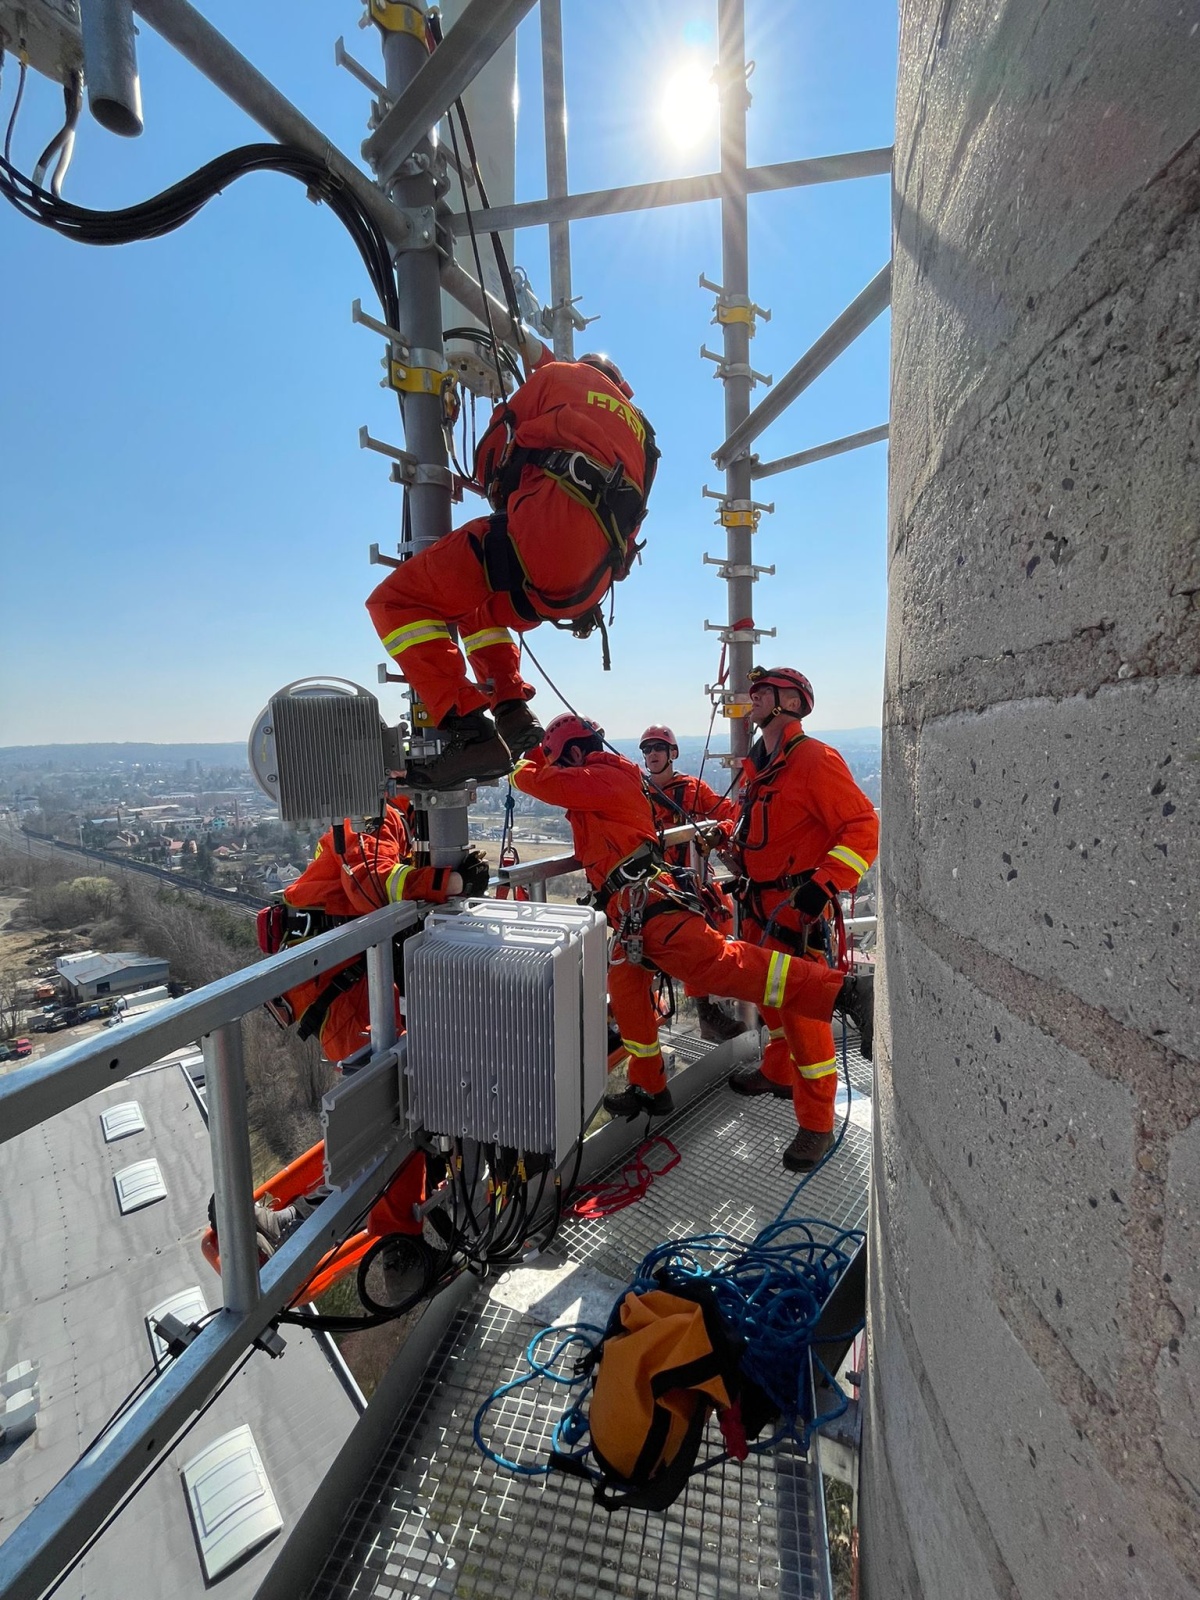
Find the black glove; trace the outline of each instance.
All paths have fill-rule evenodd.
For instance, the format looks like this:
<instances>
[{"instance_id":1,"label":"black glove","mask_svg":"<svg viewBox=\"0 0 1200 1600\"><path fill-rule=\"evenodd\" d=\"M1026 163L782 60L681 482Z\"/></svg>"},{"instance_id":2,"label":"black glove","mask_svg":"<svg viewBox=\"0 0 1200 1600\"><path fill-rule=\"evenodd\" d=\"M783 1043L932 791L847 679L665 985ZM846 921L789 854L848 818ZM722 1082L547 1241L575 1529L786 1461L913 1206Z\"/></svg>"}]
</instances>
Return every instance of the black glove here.
<instances>
[{"instance_id":1,"label":"black glove","mask_svg":"<svg viewBox=\"0 0 1200 1600\"><path fill-rule=\"evenodd\" d=\"M469 897L478 897L486 895L491 873L489 864L484 854L479 849L472 847L465 851L456 868L463 880L463 894Z\"/></svg>"},{"instance_id":2,"label":"black glove","mask_svg":"<svg viewBox=\"0 0 1200 1600\"><path fill-rule=\"evenodd\" d=\"M831 898L828 892L810 876L806 881L793 891L792 900L798 911L807 918L814 920L822 916Z\"/></svg>"}]
</instances>

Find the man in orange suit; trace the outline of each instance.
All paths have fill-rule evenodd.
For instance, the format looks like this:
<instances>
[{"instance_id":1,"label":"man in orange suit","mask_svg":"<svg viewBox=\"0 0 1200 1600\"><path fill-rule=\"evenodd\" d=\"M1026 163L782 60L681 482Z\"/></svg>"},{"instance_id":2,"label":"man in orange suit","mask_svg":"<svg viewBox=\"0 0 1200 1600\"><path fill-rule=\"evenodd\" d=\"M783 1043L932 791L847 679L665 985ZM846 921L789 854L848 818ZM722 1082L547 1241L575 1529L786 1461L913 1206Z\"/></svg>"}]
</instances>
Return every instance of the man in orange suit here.
<instances>
[{"instance_id":1,"label":"man in orange suit","mask_svg":"<svg viewBox=\"0 0 1200 1600\"><path fill-rule=\"evenodd\" d=\"M754 669L750 675L751 719L762 733L743 765L739 818L733 837L743 874L737 886L742 936L768 950L785 951L803 963L827 969L824 941L831 905L840 892L853 889L874 861L878 850L878 819L869 798L858 788L838 751L805 734L801 720L812 712L814 698L810 680L793 668ZM771 1037L761 1065L737 1069L730 1079L731 1088L744 1095L769 1094L792 1099L799 1127L784 1163L794 1170L806 1170L832 1146L838 1066L829 1022L806 1018L800 1027L788 1028L777 1007L759 1006ZM872 1053L872 1029L861 1029L861 1051L869 1059Z\"/></svg>"},{"instance_id":2,"label":"man in orange suit","mask_svg":"<svg viewBox=\"0 0 1200 1600\"><path fill-rule=\"evenodd\" d=\"M402 562L371 594L366 607L389 655L393 657L445 740L440 754L427 765L408 768L408 783L417 788L444 789L506 774L515 756L536 745L543 731L526 703L535 692L520 674L518 635L546 620L574 623L582 631L613 582L625 578L640 547L637 541L658 455L651 428L617 366L604 355L587 355L577 362L545 361L509 399L497 406L475 456L474 479L493 507L493 515L473 520ZM472 685L450 626L457 626L475 681Z\"/></svg>"},{"instance_id":3,"label":"man in orange suit","mask_svg":"<svg viewBox=\"0 0 1200 1600\"><path fill-rule=\"evenodd\" d=\"M807 1019L828 1023L835 1008L845 1009L869 1029L870 992L831 968L718 934L661 864L653 818L637 766L603 748L603 731L591 720L566 713L549 724L542 744L517 766L512 781L522 791L566 809L576 853L614 931L609 970L610 1004L630 1060L628 1089L605 1096L604 1105L614 1116L665 1115L674 1109L657 1035L658 1019L651 997L654 968L680 979L696 991L751 1001L776 1012L799 1051Z\"/></svg>"}]
</instances>

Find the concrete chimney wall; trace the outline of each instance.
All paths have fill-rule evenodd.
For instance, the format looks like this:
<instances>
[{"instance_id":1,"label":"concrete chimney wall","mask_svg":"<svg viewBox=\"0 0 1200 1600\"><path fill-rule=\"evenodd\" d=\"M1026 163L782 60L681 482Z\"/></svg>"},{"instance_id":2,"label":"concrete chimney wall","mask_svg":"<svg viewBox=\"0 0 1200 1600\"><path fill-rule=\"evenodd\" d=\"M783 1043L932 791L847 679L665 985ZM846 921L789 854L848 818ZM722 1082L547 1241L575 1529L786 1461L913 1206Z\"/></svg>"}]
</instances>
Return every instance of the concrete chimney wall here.
<instances>
[{"instance_id":1,"label":"concrete chimney wall","mask_svg":"<svg viewBox=\"0 0 1200 1600\"><path fill-rule=\"evenodd\" d=\"M908 0L903 5L896 150L889 616L881 873L887 1006L879 1028L863 1516L864 1593L871 1600L1171 1600L1200 1596L1200 1023L1197 1019L1200 731L1200 0Z\"/></svg>"}]
</instances>

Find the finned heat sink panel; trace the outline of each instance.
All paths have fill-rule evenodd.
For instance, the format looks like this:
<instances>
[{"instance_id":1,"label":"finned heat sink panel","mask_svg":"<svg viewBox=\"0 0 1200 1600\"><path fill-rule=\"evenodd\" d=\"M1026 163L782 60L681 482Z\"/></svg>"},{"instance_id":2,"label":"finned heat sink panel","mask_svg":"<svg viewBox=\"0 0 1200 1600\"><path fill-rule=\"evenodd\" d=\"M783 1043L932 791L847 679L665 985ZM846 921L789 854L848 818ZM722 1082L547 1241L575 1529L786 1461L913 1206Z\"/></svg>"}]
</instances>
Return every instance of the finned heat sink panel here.
<instances>
[{"instance_id":1,"label":"finned heat sink panel","mask_svg":"<svg viewBox=\"0 0 1200 1600\"><path fill-rule=\"evenodd\" d=\"M380 814L386 787L381 721L376 700L369 694L292 695L285 692L273 697L269 705L278 773L278 802L282 819L291 822L340 820L345 817L370 817Z\"/></svg>"},{"instance_id":2,"label":"finned heat sink panel","mask_svg":"<svg viewBox=\"0 0 1200 1600\"><path fill-rule=\"evenodd\" d=\"M527 927L564 929L573 939L582 939L580 1022L581 1076L581 1103L589 1120L605 1091L607 1080L607 1010L608 928L604 916L593 908L542 903L480 899L467 901L464 917Z\"/></svg>"},{"instance_id":3,"label":"finned heat sink panel","mask_svg":"<svg viewBox=\"0 0 1200 1600\"><path fill-rule=\"evenodd\" d=\"M423 933L405 945L409 1124L432 1132L498 1143L562 1160L576 1140L592 1103L585 1101L585 1057L585 1012L596 1012L595 999L585 1004L584 957L588 947L588 925L564 926L562 919L492 918L476 902L463 915L436 913Z\"/></svg>"}]
</instances>

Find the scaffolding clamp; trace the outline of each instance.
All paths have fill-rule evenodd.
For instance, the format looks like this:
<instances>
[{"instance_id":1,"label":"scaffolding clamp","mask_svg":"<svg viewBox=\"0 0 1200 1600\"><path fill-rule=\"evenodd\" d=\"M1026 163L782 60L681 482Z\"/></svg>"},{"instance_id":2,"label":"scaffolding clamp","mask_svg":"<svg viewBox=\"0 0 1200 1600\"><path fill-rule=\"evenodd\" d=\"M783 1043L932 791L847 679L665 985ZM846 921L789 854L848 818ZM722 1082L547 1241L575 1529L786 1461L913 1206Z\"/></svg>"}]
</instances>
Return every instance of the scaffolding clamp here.
<instances>
[{"instance_id":1,"label":"scaffolding clamp","mask_svg":"<svg viewBox=\"0 0 1200 1600\"><path fill-rule=\"evenodd\" d=\"M776 637L776 628L762 629L754 627L744 628L735 628L725 624L718 624L704 620L704 630L716 632L724 644L740 642L757 644L763 637Z\"/></svg>"},{"instance_id":2,"label":"scaffolding clamp","mask_svg":"<svg viewBox=\"0 0 1200 1600\"><path fill-rule=\"evenodd\" d=\"M444 366L444 356L431 350L411 349L406 360L392 358L388 360L386 386L398 392L439 396L444 395L447 385L453 386L454 374Z\"/></svg>"},{"instance_id":3,"label":"scaffolding clamp","mask_svg":"<svg viewBox=\"0 0 1200 1600\"><path fill-rule=\"evenodd\" d=\"M719 570L719 576L724 579L746 578L755 583L760 575L775 576L776 566L761 566L753 564L732 564L720 557L714 557L706 553L703 556L703 564L716 565Z\"/></svg>"},{"instance_id":4,"label":"scaffolding clamp","mask_svg":"<svg viewBox=\"0 0 1200 1600\"><path fill-rule=\"evenodd\" d=\"M771 310L756 305L748 296L726 294L722 285L712 282L702 272L699 276L699 286L715 293L717 297L712 322L717 325L744 324L748 326L749 334L752 338L756 331L756 317L760 317L765 321L771 321Z\"/></svg>"},{"instance_id":5,"label":"scaffolding clamp","mask_svg":"<svg viewBox=\"0 0 1200 1600\"><path fill-rule=\"evenodd\" d=\"M724 381L735 378L750 379L752 387L760 383L767 387L773 383L773 375L759 373L748 364L729 362L720 354L710 351L703 344L700 348L700 356L715 363L717 369L714 376Z\"/></svg>"},{"instance_id":6,"label":"scaffolding clamp","mask_svg":"<svg viewBox=\"0 0 1200 1600\"><path fill-rule=\"evenodd\" d=\"M762 513L772 514L775 509L774 503L757 502L752 500L730 498L705 486L701 490L702 497L717 500L720 505L717 520L721 526L728 528L747 527L756 532Z\"/></svg>"},{"instance_id":7,"label":"scaffolding clamp","mask_svg":"<svg viewBox=\"0 0 1200 1600\"><path fill-rule=\"evenodd\" d=\"M395 210L408 224L407 238L403 243L393 246L395 253L436 248L437 239L436 210L435 206L415 207L396 206ZM424 167L418 167L417 174L428 167L427 161Z\"/></svg>"},{"instance_id":8,"label":"scaffolding clamp","mask_svg":"<svg viewBox=\"0 0 1200 1600\"><path fill-rule=\"evenodd\" d=\"M407 33L426 44L426 31L424 14L419 8L402 0L368 0L368 9L362 25L366 26L373 22L385 33Z\"/></svg>"}]
</instances>

